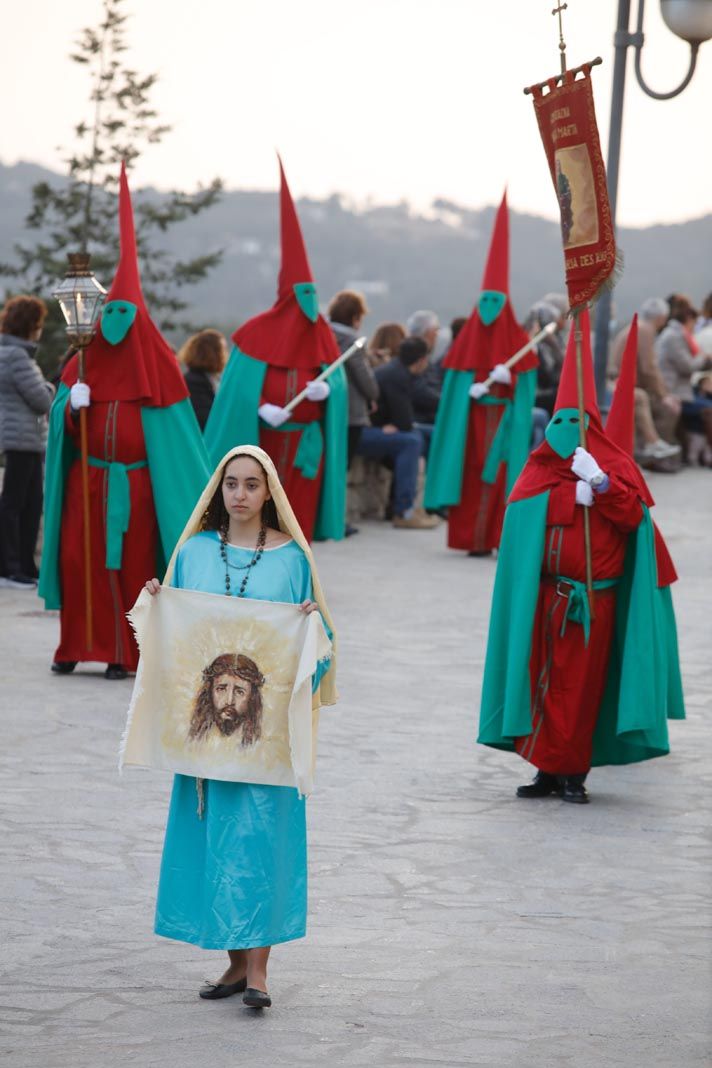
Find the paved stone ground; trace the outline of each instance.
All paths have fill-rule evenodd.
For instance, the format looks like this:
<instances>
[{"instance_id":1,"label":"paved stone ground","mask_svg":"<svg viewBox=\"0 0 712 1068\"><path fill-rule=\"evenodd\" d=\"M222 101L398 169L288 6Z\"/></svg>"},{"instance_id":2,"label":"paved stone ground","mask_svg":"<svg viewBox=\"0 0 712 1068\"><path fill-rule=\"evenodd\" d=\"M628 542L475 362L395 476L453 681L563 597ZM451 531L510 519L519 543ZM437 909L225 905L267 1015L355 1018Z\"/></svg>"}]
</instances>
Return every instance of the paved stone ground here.
<instances>
[{"instance_id":1,"label":"paved stone ground","mask_svg":"<svg viewBox=\"0 0 712 1068\"><path fill-rule=\"evenodd\" d=\"M651 479L658 513L682 576L676 590L689 720L672 726L673 756L641 766L596 771L589 780L594 802L586 808L514 800L513 790L529 773L516 758L474 746L474 733L494 563L446 552L443 531L411 534L372 523L347 543L318 546L318 559L342 636L341 704L323 715L318 789L310 802L310 936L274 951L271 978L275 1007L260 1018L235 1000L204 1004L195 995L202 977L219 974L222 956L152 936L152 911L169 785L168 776L133 770L120 780L114 767L131 683L108 683L90 666L65 679L47 672L57 635L57 618L40 612L34 596L0 590L2 630L2 818L0 1049L4 1068L256 1066L531 1066L535 1068L695 1068L707 1063L709 855L704 835L710 776L709 743L712 473L700 470Z\"/></svg>"}]
</instances>

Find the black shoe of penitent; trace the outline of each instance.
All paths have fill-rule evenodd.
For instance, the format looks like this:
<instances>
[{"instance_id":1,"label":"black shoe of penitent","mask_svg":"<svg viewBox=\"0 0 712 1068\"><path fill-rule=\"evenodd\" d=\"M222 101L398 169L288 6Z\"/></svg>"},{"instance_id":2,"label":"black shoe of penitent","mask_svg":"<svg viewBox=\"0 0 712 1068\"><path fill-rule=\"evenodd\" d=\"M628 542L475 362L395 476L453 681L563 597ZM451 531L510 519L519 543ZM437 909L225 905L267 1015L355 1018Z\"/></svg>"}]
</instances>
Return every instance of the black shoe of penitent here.
<instances>
[{"instance_id":1,"label":"black shoe of penitent","mask_svg":"<svg viewBox=\"0 0 712 1068\"><path fill-rule=\"evenodd\" d=\"M561 786L557 777L539 770L531 784L520 786L516 792L516 796L522 798L542 798L550 796L553 793L561 793Z\"/></svg>"},{"instance_id":2,"label":"black shoe of penitent","mask_svg":"<svg viewBox=\"0 0 712 1068\"><path fill-rule=\"evenodd\" d=\"M112 663L107 666L104 674L105 678L111 680L119 680L126 679L128 675L128 671L123 665Z\"/></svg>"},{"instance_id":3,"label":"black shoe of penitent","mask_svg":"<svg viewBox=\"0 0 712 1068\"><path fill-rule=\"evenodd\" d=\"M563 801L576 804L587 804L590 800L584 785L585 775L575 775L573 776L564 776L560 777L561 783L561 797Z\"/></svg>"},{"instance_id":4,"label":"black shoe of penitent","mask_svg":"<svg viewBox=\"0 0 712 1068\"><path fill-rule=\"evenodd\" d=\"M77 662L69 661L54 661L51 666L51 671L56 674L69 674L74 671Z\"/></svg>"}]
</instances>

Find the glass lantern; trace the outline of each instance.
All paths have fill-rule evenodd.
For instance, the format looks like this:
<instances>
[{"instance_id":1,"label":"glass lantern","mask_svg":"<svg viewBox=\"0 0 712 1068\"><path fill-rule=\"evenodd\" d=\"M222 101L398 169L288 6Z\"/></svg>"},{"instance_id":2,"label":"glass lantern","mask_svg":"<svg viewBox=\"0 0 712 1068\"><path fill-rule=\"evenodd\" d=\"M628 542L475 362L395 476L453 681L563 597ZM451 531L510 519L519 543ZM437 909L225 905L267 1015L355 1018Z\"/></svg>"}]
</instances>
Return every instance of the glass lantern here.
<instances>
[{"instance_id":1,"label":"glass lantern","mask_svg":"<svg viewBox=\"0 0 712 1068\"><path fill-rule=\"evenodd\" d=\"M87 253L68 254L69 268L65 277L51 294L59 302L66 324L67 336L78 346L86 346L93 336L107 291L99 284L89 267L90 257Z\"/></svg>"},{"instance_id":2,"label":"glass lantern","mask_svg":"<svg viewBox=\"0 0 712 1068\"><path fill-rule=\"evenodd\" d=\"M692 44L699 44L712 38L712 0L661 0L661 14L667 26L674 34Z\"/></svg>"}]
</instances>

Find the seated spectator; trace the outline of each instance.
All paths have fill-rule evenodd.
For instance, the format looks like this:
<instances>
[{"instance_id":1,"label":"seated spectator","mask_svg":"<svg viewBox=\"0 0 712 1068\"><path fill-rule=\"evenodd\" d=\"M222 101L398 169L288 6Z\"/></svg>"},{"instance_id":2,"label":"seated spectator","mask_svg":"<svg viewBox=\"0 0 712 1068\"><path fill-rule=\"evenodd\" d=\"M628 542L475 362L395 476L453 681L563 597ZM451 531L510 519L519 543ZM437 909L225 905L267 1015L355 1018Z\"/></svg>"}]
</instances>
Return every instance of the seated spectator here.
<instances>
[{"instance_id":1,"label":"seated spectator","mask_svg":"<svg viewBox=\"0 0 712 1068\"><path fill-rule=\"evenodd\" d=\"M348 384L348 421L347 470L351 467L363 429L370 425L370 413L374 408L379 392L374 373L364 351L359 351L350 357L344 366ZM345 290L336 294L331 300L328 311L330 324L341 353L346 352L358 338L362 323L368 311L364 297L357 292ZM358 528L347 522L344 534L348 537L358 532Z\"/></svg>"},{"instance_id":2,"label":"seated spectator","mask_svg":"<svg viewBox=\"0 0 712 1068\"><path fill-rule=\"evenodd\" d=\"M47 433L47 417L55 392L54 387L46 381L36 361L36 353L47 311L44 301L32 296L17 296L8 300L0 315L0 448L5 454L5 471L0 504L0 585L35 591L38 575L34 557L43 504L43 462Z\"/></svg>"},{"instance_id":3,"label":"seated spectator","mask_svg":"<svg viewBox=\"0 0 712 1068\"><path fill-rule=\"evenodd\" d=\"M407 319L406 326L408 336L421 338L426 344L429 360L433 352L438 336L440 326L437 314L428 310L418 310Z\"/></svg>"},{"instance_id":4,"label":"seated spectator","mask_svg":"<svg viewBox=\"0 0 712 1068\"><path fill-rule=\"evenodd\" d=\"M432 435L443 383L444 375L442 364L443 357L435 360L435 348L438 341L440 328L438 316L433 311L421 310L411 315L406 324L409 336L422 339L427 346L428 364L424 373L417 378L413 393L413 402L416 427L423 433L424 447L424 455L427 456Z\"/></svg>"},{"instance_id":5,"label":"seated spectator","mask_svg":"<svg viewBox=\"0 0 712 1068\"><path fill-rule=\"evenodd\" d=\"M218 330L206 329L190 337L178 353L178 361L185 365L184 377L201 431L204 430L214 399L221 375L227 360L227 347L224 337Z\"/></svg>"},{"instance_id":6,"label":"seated spectator","mask_svg":"<svg viewBox=\"0 0 712 1068\"><path fill-rule=\"evenodd\" d=\"M437 517L417 513L415 507L419 463L423 450L423 438L414 426L413 390L418 376L424 373L428 365L428 351L426 342L420 338L408 337L401 343L396 357L375 371L380 393L377 407L371 418L372 426L363 428L358 453L368 459L392 461L394 472L393 501L393 526L405 529L429 529L438 525Z\"/></svg>"},{"instance_id":7,"label":"seated spectator","mask_svg":"<svg viewBox=\"0 0 712 1068\"><path fill-rule=\"evenodd\" d=\"M668 303L661 298L652 297L644 302L638 313L637 377L634 398L634 405L636 437L640 443L638 454L641 461L667 460L680 454L680 446L675 443L675 433L681 410L681 401L669 391L658 366L655 348L655 339L667 322L669 311ZM609 382L612 389L620 372L621 361L628 335L628 326L619 331L612 342L608 370Z\"/></svg>"},{"instance_id":8,"label":"seated spectator","mask_svg":"<svg viewBox=\"0 0 712 1068\"><path fill-rule=\"evenodd\" d=\"M405 328L401 323L389 322L378 326L367 346L367 356L372 367L376 368L387 362L396 355L400 344L407 336Z\"/></svg>"},{"instance_id":9,"label":"seated spectator","mask_svg":"<svg viewBox=\"0 0 712 1068\"><path fill-rule=\"evenodd\" d=\"M550 419L553 412L565 350L563 340L566 318L557 305L544 299L535 303L531 308L523 324L525 329L531 338L552 322L556 324L557 329L555 333L548 335L537 344L536 349L539 362L537 370L537 385L535 397L535 406L545 411Z\"/></svg>"},{"instance_id":10,"label":"seated spectator","mask_svg":"<svg viewBox=\"0 0 712 1068\"><path fill-rule=\"evenodd\" d=\"M684 426L694 426L695 422L700 425L708 443L712 445L712 400L700 395L696 396L693 391L692 376L695 372L712 368L712 357L701 351L692 331L698 314L686 297L676 294L671 309L671 316L666 326L657 339L656 347L661 372L669 392L681 400L682 418Z\"/></svg>"},{"instance_id":11,"label":"seated spectator","mask_svg":"<svg viewBox=\"0 0 712 1068\"><path fill-rule=\"evenodd\" d=\"M695 332L696 334L705 329L712 328L712 292L704 299L700 314L695 325Z\"/></svg>"},{"instance_id":12,"label":"seated spectator","mask_svg":"<svg viewBox=\"0 0 712 1068\"><path fill-rule=\"evenodd\" d=\"M688 426L691 433L686 440L687 463L693 463L696 459L700 466L712 467L712 442L706 432L703 418L699 414L695 417L690 418ZM706 400L712 403L712 370L694 372L691 378L691 383L694 397L699 400Z\"/></svg>"},{"instance_id":13,"label":"seated spectator","mask_svg":"<svg viewBox=\"0 0 712 1068\"><path fill-rule=\"evenodd\" d=\"M445 354L446 355L455 340L467 321L467 317L462 316L452 319L450 325L450 343Z\"/></svg>"},{"instance_id":14,"label":"seated spectator","mask_svg":"<svg viewBox=\"0 0 712 1068\"><path fill-rule=\"evenodd\" d=\"M562 333L565 327L565 311L561 311L560 303L551 303L543 298L531 307L523 325L531 339L549 323L555 323L557 327L556 333L546 336L536 346L538 360L535 402L532 415L532 426L531 449L538 447L544 440L546 426L551 419L565 352ZM550 293L551 297L558 299L559 295ZM563 303L567 306L566 298L562 296Z\"/></svg>"},{"instance_id":15,"label":"seated spectator","mask_svg":"<svg viewBox=\"0 0 712 1068\"><path fill-rule=\"evenodd\" d=\"M379 389L372 369L363 350L350 357L345 366L349 392L348 445L348 467L356 452L362 429L370 424L370 414L379 395ZM342 355L358 338L362 323L369 310L362 294L346 290L338 293L331 300L328 311L328 319Z\"/></svg>"}]
</instances>

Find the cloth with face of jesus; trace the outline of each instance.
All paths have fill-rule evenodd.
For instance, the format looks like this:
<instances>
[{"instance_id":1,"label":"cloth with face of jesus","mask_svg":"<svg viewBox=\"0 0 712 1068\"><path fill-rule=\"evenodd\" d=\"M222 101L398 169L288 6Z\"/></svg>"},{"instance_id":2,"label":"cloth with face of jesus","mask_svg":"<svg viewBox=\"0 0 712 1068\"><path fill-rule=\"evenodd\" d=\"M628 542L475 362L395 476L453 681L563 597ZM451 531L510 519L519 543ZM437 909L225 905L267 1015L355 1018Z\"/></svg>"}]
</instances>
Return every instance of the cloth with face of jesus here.
<instances>
[{"instance_id":1,"label":"cloth with face of jesus","mask_svg":"<svg viewBox=\"0 0 712 1068\"><path fill-rule=\"evenodd\" d=\"M144 590L130 614L141 652L120 763L159 768L201 778L295 787L306 796L312 791L316 748L317 712L312 711L312 680L320 662L329 657L331 645L319 613L301 614L296 605L218 595L195 590L165 588L153 598Z\"/></svg>"}]
</instances>

